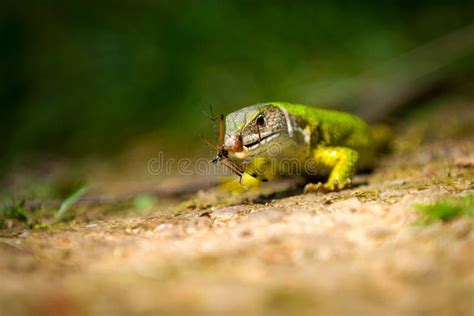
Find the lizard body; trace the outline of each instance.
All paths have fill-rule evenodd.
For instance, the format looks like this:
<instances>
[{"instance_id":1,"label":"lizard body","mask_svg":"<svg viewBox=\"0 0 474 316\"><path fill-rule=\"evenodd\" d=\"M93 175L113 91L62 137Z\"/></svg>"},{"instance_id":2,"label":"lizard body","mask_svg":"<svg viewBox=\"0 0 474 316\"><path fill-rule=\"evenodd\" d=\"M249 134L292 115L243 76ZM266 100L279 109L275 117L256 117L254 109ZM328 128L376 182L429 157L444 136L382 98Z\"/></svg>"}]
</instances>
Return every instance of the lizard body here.
<instances>
[{"instance_id":1,"label":"lizard body","mask_svg":"<svg viewBox=\"0 0 474 316\"><path fill-rule=\"evenodd\" d=\"M229 158L235 163L242 167L241 183L246 187L255 182L269 180L277 176L296 174L316 178L326 178L325 184L311 184L306 187L310 190L317 190L332 191L344 188L351 183L351 178L357 170L370 168L374 165L377 155L378 145L373 136L373 132L369 125L357 116L345 112L316 108L300 104L277 102L269 102L246 107L227 115L224 143L224 148L239 148L228 152Z\"/></svg>"}]
</instances>

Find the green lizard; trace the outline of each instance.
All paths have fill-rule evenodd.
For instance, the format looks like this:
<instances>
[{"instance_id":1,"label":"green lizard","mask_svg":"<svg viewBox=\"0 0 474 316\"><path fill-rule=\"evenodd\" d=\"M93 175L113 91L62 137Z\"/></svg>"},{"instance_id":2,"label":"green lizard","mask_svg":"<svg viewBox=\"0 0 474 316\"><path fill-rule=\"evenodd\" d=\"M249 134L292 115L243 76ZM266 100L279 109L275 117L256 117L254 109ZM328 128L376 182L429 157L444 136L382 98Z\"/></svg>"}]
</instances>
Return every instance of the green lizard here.
<instances>
[{"instance_id":1,"label":"green lizard","mask_svg":"<svg viewBox=\"0 0 474 316\"><path fill-rule=\"evenodd\" d=\"M247 187L255 186L261 181L266 181L280 175L302 175L311 178L326 178L324 183L308 183L304 191L333 191L345 188L351 183L351 178L357 170L370 168L374 165L381 143L377 141L372 129L361 119L349 113L317 108L299 104L276 102L269 102L246 107L225 116L225 137L221 126L221 138L219 146L214 146L218 151L218 156L214 161L220 161L239 175L241 184Z\"/></svg>"}]
</instances>

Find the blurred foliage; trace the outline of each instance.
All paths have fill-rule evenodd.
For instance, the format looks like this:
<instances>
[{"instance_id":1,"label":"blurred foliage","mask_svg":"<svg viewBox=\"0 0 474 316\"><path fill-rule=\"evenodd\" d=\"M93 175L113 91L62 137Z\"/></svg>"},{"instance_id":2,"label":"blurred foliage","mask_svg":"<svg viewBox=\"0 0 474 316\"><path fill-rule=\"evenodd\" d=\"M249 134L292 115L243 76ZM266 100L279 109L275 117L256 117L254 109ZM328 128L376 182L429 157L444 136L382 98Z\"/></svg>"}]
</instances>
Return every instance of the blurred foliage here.
<instances>
[{"instance_id":1,"label":"blurred foliage","mask_svg":"<svg viewBox=\"0 0 474 316\"><path fill-rule=\"evenodd\" d=\"M0 131L3 135L0 147L4 161L38 152L82 156L94 152L122 149L126 140L145 134L198 142L196 135L211 128L203 112L212 105L217 112L224 112L261 101L282 100L319 104L317 98L300 87L311 83L311 89L322 87L334 90L347 79L472 21L473 3L468 1L396 1L382 2L322 1L94 1L25 1L4 0L0 6Z\"/></svg>"},{"instance_id":2,"label":"blurred foliage","mask_svg":"<svg viewBox=\"0 0 474 316\"><path fill-rule=\"evenodd\" d=\"M32 218L30 213L25 207L25 200L17 200L12 197L8 197L8 202L0 206L0 229L5 226L7 220L16 220L23 223L28 226L32 226Z\"/></svg>"},{"instance_id":3,"label":"blurred foliage","mask_svg":"<svg viewBox=\"0 0 474 316\"><path fill-rule=\"evenodd\" d=\"M87 188L85 187L81 187L75 191L69 196L61 203L60 207L55 215L55 219L58 221L66 221L74 218L75 214L71 212L70 211L70 210L77 201L87 192Z\"/></svg>"},{"instance_id":4,"label":"blurred foliage","mask_svg":"<svg viewBox=\"0 0 474 316\"><path fill-rule=\"evenodd\" d=\"M416 206L418 207L422 214L421 222L426 224L430 224L439 221L447 221L451 220L460 216L474 216L474 195L467 195L469 196L454 198L450 198L445 200L430 204L424 204Z\"/></svg>"}]
</instances>

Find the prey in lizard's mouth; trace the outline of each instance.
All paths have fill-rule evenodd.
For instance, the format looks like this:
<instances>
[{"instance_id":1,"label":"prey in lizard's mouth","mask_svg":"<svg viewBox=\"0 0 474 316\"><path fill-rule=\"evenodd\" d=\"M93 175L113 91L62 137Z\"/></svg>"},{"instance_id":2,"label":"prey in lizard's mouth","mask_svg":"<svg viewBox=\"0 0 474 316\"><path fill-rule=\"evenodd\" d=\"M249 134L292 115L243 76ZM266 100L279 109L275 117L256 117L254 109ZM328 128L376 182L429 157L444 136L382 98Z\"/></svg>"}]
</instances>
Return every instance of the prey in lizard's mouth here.
<instances>
[{"instance_id":1,"label":"prey in lizard's mouth","mask_svg":"<svg viewBox=\"0 0 474 316\"><path fill-rule=\"evenodd\" d=\"M280 138L287 130L287 120L284 112L274 106L256 105L251 112L247 111L237 111L230 114L224 118L222 114L214 118L211 111L211 120L218 124L218 140L217 144L213 144L201 136L202 141L208 146L216 150L217 154L212 162L222 164L239 176L243 176L246 165L250 160L259 155L267 156L267 149L273 142L277 142Z\"/></svg>"}]
</instances>

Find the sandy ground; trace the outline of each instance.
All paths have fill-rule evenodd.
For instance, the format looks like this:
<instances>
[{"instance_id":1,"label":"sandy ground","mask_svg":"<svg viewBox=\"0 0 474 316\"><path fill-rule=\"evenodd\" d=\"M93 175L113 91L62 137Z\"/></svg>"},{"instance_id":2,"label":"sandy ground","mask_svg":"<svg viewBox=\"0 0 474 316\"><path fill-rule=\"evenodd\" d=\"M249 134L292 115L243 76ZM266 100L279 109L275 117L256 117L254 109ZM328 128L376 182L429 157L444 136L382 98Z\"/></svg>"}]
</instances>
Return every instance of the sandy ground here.
<instances>
[{"instance_id":1,"label":"sandy ground","mask_svg":"<svg viewBox=\"0 0 474 316\"><path fill-rule=\"evenodd\" d=\"M77 221L43 230L26 230L14 235L2 234L0 240L0 315L84 315L171 314L183 315L206 314L216 315L227 314L243 315L262 314L345 315L474 315L474 218L461 217L446 223L421 224L417 203L427 203L452 196L464 196L474 193L474 136L436 135L434 139L405 146L403 136L399 136L400 150L383 159L372 174L356 178L356 187L336 193L302 195L300 190L288 190L284 184L272 186L262 193L230 197L213 190L202 191L188 200L175 205L155 205L147 215L123 215L105 216L86 221ZM406 128L412 136L418 130Z\"/></svg>"}]
</instances>

